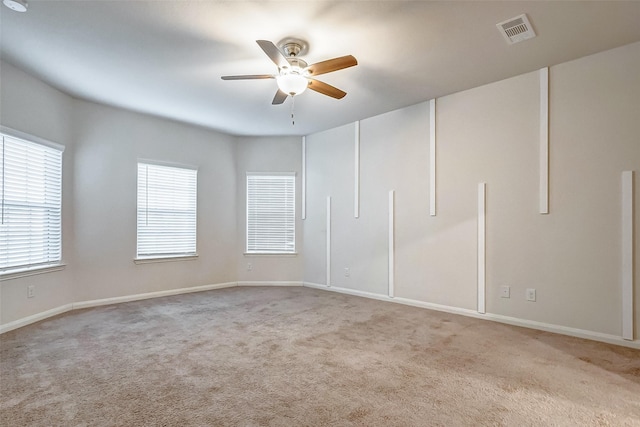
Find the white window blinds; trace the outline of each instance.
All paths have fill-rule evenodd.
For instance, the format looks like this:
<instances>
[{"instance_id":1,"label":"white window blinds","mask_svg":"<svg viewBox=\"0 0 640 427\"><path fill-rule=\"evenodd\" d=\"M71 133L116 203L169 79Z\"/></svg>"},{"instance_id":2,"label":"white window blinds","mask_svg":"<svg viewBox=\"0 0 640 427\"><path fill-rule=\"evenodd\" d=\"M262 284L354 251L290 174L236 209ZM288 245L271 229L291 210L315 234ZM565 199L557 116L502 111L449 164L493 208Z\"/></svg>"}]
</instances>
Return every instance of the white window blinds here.
<instances>
[{"instance_id":1,"label":"white window blinds","mask_svg":"<svg viewBox=\"0 0 640 427\"><path fill-rule=\"evenodd\" d=\"M55 264L61 262L61 198L62 154L61 150L0 133L2 140L0 154L0 273L33 268Z\"/></svg>"},{"instance_id":2,"label":"white window blinds","mask_svg":"<svg viewBox=\"0 0 640 427\"><path fill-rule=\"evenodd\" d=\"M247 177L247 253L295 253L295 174L255 174L249 173Z\"/></svg>"},{"instance_id":3,"label":"white window blinds","mask_svg":"<svg viewBox=\"0 0 640 427\"><path fill-rule=\"evenodd\" d=\"M149 258L196 255L196 210L197 188L197 170L143 163L138 163L137 220L137 258Z\"/></svg>"}]
</instances>

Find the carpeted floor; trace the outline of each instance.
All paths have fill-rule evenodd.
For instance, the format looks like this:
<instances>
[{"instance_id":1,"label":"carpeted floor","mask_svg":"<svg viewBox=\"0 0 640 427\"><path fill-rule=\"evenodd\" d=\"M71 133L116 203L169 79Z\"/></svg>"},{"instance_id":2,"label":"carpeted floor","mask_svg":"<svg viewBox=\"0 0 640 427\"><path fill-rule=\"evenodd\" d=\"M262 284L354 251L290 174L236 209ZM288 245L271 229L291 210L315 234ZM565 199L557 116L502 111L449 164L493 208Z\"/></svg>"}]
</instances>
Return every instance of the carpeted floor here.
<instances>
[{"instance_id":1,"label":"carpeted floor","mask_svg":"<svg viewBox=\"0 0 640 427\"><path fill-rule=\"evenodd\" d=\"M0 426L510 426L640 426L640 351L416 308L306 288L269 288L232 288L95 308L62 315L0 336Z\"/></svg>"}]
</instances>

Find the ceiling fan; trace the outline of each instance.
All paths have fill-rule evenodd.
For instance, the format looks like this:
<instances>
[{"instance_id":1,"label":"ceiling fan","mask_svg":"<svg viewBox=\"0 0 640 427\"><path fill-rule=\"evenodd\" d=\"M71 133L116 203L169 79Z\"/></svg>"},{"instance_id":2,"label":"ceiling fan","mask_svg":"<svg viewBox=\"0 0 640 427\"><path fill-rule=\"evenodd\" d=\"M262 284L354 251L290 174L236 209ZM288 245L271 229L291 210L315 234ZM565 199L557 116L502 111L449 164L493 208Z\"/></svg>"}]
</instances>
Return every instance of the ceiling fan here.
<instances>
[{"instance_id":1,"label":"ceiling fan","mask_svg":"<svg viewBox=\"0 0 640 427\"><path fill-rule=\"evenodd\" d=\"M222 80L276 79L279 88L271 104L275 105L282 104L289 95L293 97L302 93L308 88L322 94L338 99L343 98L347 93L313 77L357 65L357 59L350 55L335 58L309 65L298 56L307 52L308 47L307 43L299 39L289 38L280 42L281 50L271 41L257 39L257 43L278 68L278 74L222 76Z\"/></svg>"}]
</instances>

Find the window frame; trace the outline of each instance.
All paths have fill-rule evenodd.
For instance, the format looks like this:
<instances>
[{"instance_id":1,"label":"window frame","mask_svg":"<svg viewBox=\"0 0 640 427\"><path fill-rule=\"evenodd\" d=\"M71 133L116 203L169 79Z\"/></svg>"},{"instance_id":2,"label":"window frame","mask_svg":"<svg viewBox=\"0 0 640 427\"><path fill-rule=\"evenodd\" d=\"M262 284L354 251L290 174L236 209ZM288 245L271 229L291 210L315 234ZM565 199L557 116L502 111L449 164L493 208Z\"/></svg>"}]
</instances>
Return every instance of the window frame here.
<instances>
[{"instance_id":1,"label":"window frame","mask_svg":"<svg viewBox=\"0 0 640 427\"><path fill-rule=\"evenodd\" d=\"M197 250L198 222L198 167L190 165L172 163L146 159L138 159L136 163L136 248L134 260L134 264L143 264L164 262L196 260L199 256ZM140 165L163 168L171 168L186 171L192 171L194 174L194 194L190 196L194 198L193 205L193 252L179 252L167 253L159 252L140 254L140 238L139 217L141 208L139 203L140 187Z\"/></svg>"},{"instance_id":2,"label":"window frame","mask_svg":"<svg viewBox=\"0 0 640 427\"><path fill-rule=\"evenodd\" d=\"M4 143L4 137L30 144L38 145L50 150L54 150L59 152L59 168L56 174L59 178L58 187L57 209L59 213L56 222L59 222L59 226L55 235L55 239L59 241L59 245L56 249L58 255L57 259L53 259L46 262L39 263L10 266L0 268L0 281L10 280L16 278L58 271L64 269L65 265L63 261L64 238L63 227L63 186L64 164L64 154L65 146L55 142L24 132L4 126L0 126L0 143ZM3 157L0 161L5 161ZM32 206L28 204L24 206Z\"/></svg>"},{"instance_id":3,"label":"window frame","mask_svg":"<svg viewBox=\"0 0 640 427\"><path fill-rule=\"evenodd\" d=\"M297 224L296 209L297 199L296 195L297 189L297 172L246 172L245 179L245 250L244 255L249 256L297 256ZM293 205L290 213L290 218L293 228L293 236L291 242L293 248L289 251L276 249L268 250L263 249L259 250L249 248L250 230L250 203L249 199L250 195L249 191L250 177L257 177L289 177L293 179L293 189L292 193L293 199Z\"/></svg>"}]
</instances>

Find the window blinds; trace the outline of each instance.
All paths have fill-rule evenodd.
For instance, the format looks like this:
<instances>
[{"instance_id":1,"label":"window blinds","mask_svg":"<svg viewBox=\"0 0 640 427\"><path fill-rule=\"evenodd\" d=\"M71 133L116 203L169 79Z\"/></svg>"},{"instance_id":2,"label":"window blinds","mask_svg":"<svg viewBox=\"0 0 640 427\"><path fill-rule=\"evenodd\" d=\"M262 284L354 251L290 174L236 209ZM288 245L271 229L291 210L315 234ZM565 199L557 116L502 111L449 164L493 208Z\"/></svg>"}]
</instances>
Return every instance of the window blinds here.
<instances>
[{"instance_id":1,"label":"window blinds","mask_svg":"<svg viewBox=\"0 0 640 427\"><path fill-rule=\"evenodd\" d=\"M19 270L59 263L61 259L61 199L62 151L57 149L0 133L2 140L0 151L0 273L15 270Z\"/></svg>"},{"instance_id":2,"label":"window blinds","mask_svg":"<svg viewBox=\"0 0 640 427\"><path fill-rule=\"evenodd\" d=\"M285 175L277 175L247 174L247 253L295 253L295 175L291 174Z\"/></svg>"},{"instance_id":3,"label":"window blinds","mask_svg":"<svg viewBox=\"0 0 640 427\"><path fill-rule=\"evenodd\" d=\"M193 169L178 168L144 163L138 163L137 216L137 258L146 258L196 255L196 210L197 188L197 171Z\"/></svg>"}]
</instances>

